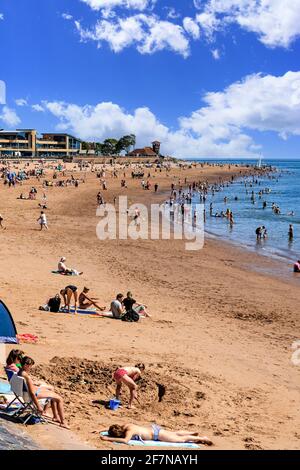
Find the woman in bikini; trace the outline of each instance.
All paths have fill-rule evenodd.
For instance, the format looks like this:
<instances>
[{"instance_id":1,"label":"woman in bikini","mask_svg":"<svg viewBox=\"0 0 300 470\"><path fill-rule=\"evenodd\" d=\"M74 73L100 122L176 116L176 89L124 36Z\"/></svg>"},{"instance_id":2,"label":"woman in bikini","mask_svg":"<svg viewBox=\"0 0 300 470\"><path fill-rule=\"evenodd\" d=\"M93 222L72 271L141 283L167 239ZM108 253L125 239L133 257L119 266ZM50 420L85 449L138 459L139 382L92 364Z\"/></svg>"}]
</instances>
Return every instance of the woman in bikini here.
<instances>
[{"instance_id":1,"label":"woman in bikini","mask_svg":"<svg viewBox=\"0 0 300 470\"><path fill-rule=\"evenodd\" d=\"M64 290L63 288L60 292L64 300L65 306L65 308L68 308L68 313L70 313L70 305L72 297L74 297L74 303L75 307L74 314L78 313L77 312L78 295L78 291L77 287L73 285L68 285L70 286L66 286Z\"/></svg>"},{"instance_id":2,"label":"woman in bikini","mask_svg":"<svg viewBox=\"0 0 300 470\"><path fill-rule=\"evenodd\" d=\"M133 424L126 424L124 425L111 425L108 431L108 436L100 435L100 438L105 441L127 444L130 440L136 440L147 441L151 440L156 441L160 441L172 443L198 443L208 445L213 445L212 441L205 436L201 437L196 433L186 430L172 431L168 431L155 424L148 426L140 426Z\"/></svg>"},{"instance_id":3,"label":"woman in bikini","mask_svg":"<svg viewBox=\"0 0 300 470\"><path fill-rule=\"evenodd\" d=\"M138 364L133 367L125 367L119 368L114 372L113 377L117 384L116 389L116 398L118 401L123 383L129 388L130 392L130 398L128 407L133 409L133 402L136 398L137 401L137 386L135 382L141 375L145 368L145 364Z\"/></svg>"},{"instance_id":4,"label":"woman in bikini","mask_svg":"<svg viewBox=\"0 0 300 470\"><path fill-rule=\"evenodd\" d=\"M42 386L36 387L33 382L32 377L29 375L32 367L34 364L34 360L27 356L23 356L21 360L21 368L17 374L21 377L25 379L26 385L24 391L28 391L29 394L37 409L41 414L45 414L46 408L44 408L40 405L39 400L44 399L49 399L53 415L53 420L59 423L63 427L69 430L69 426L66 425L64 415L64 408L63 401L62 397L57 394L52 390L50 390Z\"/></svg>"},{"instance_id":5,"label":"woman in bikini","mask_svg":"<svg viewBox=\"0 0 300 470\"><path fill-rule=\"evenodd\" d=\"M90 289L86 287L84 287L82 292L80 293L79 298L79 308L82 309L88 309L93 306L94 306L101 311L104 311L106 307L102 307L98 305L95 301L98 300L98 299L90 297L87 295Z\"/></svg>"}]
</instances>

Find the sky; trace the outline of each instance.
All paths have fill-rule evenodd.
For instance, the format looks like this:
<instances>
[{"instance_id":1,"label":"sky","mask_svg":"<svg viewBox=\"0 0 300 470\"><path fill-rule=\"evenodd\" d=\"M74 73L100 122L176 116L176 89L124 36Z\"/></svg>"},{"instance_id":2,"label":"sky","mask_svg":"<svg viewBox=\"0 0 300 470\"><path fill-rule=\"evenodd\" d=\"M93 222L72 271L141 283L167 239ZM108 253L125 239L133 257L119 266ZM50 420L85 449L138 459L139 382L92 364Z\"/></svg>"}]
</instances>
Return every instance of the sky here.
<instances>
[{"instance_id":1,"label":"sky","mask_svg":"<svg viewBox=\"0 0 300 470\"><path fill-rule=\"evenodd\" d=\"M97 141L133 133L137 136L137 146L147 146L154 140L161 140L161 153L184 158L242 158L257 157L261 154L266 158L300 158L300 0L0 0L0 129L35 128L40 132L68 132L84 140Z\"/></svg>"}]
</instances>

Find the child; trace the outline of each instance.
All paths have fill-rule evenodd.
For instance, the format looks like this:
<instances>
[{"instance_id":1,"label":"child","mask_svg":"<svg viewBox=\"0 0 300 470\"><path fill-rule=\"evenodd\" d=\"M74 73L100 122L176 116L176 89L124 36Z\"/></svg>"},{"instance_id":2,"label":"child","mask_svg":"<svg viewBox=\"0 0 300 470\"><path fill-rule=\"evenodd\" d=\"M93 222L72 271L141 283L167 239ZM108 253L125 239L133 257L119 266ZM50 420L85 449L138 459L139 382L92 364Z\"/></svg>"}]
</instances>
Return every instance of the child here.
<instances>
[{"instance_id":1,"label":"child","mask_svg":"<svg viewBox=\"0 0 300 470\"><path fill-rule=\"evenodd\" d=\"M137 398L137 386L135 382L141 376L142 372L140 372L145 370L145 364L137 364L133 367L125 367L119 368L114 372L113 377L117 384L116 389L116 398L118 401L120 394L121 389L123 383L129 388L130 392L130 399L128 407L130 408L134 408L133 404L133 400Z\"/></svg>"},{"instance_id":2,"label":"child","mask_svg":"<svg viewBox=\"0 0 300 470\"><path fill-rule=\"evenodd\" d=\"M14 350L11 350L6 360L6 362L5 371L9 380L11 379L14 373L18 373L21 366L21 360L24 354L24 352L20 350L16 349L12 349Z\"/></svg>"},{"instance_id":3,"label":"child","mask_svg":"<svg viewBox=\"0 0 300 470\"><path fill-rule=\"evenodd\" d=\"M39 218L36 220L39 222L40 226L40 230L42 230L44 226L48 231L47 219L45 213L42 211Z\"/></svg>"}]
</instances>

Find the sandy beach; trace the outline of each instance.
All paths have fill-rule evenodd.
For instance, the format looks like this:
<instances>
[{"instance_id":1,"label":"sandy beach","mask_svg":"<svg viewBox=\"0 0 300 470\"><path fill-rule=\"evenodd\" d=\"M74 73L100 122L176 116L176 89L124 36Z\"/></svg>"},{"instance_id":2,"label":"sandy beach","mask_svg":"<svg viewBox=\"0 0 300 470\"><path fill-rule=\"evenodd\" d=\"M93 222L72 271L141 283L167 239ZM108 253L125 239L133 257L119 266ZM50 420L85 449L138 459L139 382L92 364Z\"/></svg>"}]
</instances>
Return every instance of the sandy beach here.
<instances>
[{"instance_id":1,"label":"sandy beach","mask_svg":"<svg viewBox=\"0 0 300 470\"><path fill-rule=\"evenodd\" d=\"M183 240L97 240L96 194L101 188L95 173L86 172L85 182L75 186L46 188L49 230L40 232L36 221L40 212L38 205L43 194L42 181L32 178L14 189L0 184L0 208L7 230L0 230L1 252L0 282L2 299L12 312L19 333L31 333L38 336L38 344L22 344L21 348L36 361L35 375L50 382L64 398L67 420L78 439L95 448L117 448L111 444L100 441L99 432L111 424L132 422L142 424L157 423L169 429L187 428L208 436L213 440L215 449L298 449L300 444L299 369L291 363L292 342L299 339L299 278L295 278L289 265L285 267L285 274L280 279L281 267L271 260L224 243L206 238L203 250L187 252ZM152 316L135 324L97 317L38 311L38 307L70 283L82 288L88 286L101 305L108 307L118 292L132 291L135 298L147 305ZM199 167L188 169L172 169L170 173L151 170L151 182L159 185L158 192L142 190L140 180L130 179L131 169L126 170L127 188L121 188L120 182L123 172L118 178L106 177L108 189L102 192L107 203L120 195L127 195L130 202L149 204L163 201L173 181L216 181L240 174L240 167ZM105 403L115 394L112 374L116 367L144 361L146 369L139 386L139 403L132 411L124 407L114 411L105 408ZM68 265L83 271L83 275L71 278L52 274L61 256L66 256ZM39 426L32 426L27 429L31 436L49 448L56 448L54 440L42 438ZM38 189L37 201L16 199L21 192L27 193L32 185ZM163 400L158 402L158 383L167 389ZM51 433L63 432L56 426L51 426ZM65 178L69 177L74 165L70 164ZM128 400L127 390L123 392L124 403ZM47 179L52 178L53 170L48 170ZM83 171L73 174L82 179Z\"/></svg>"}]
</instances>

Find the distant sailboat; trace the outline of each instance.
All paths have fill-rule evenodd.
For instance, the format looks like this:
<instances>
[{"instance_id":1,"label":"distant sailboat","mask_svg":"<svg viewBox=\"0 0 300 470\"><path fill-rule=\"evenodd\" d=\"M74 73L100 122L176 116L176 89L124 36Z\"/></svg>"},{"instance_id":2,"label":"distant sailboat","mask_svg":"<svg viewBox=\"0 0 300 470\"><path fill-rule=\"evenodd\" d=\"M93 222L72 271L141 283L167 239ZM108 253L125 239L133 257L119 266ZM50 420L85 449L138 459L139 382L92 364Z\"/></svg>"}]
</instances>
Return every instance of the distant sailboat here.
<instances>
[{"instance_id":1,"label":"distant sailboat","mask_svg":"<svg viewBox=\"0 0 300 470\"><path fill-rule=\"evenodd\" d=\"M261 168L262 166L262 162L263 156L264 155L260 154L257 165L256 164L257 168Z\"/></svg>"}]
</instances>

